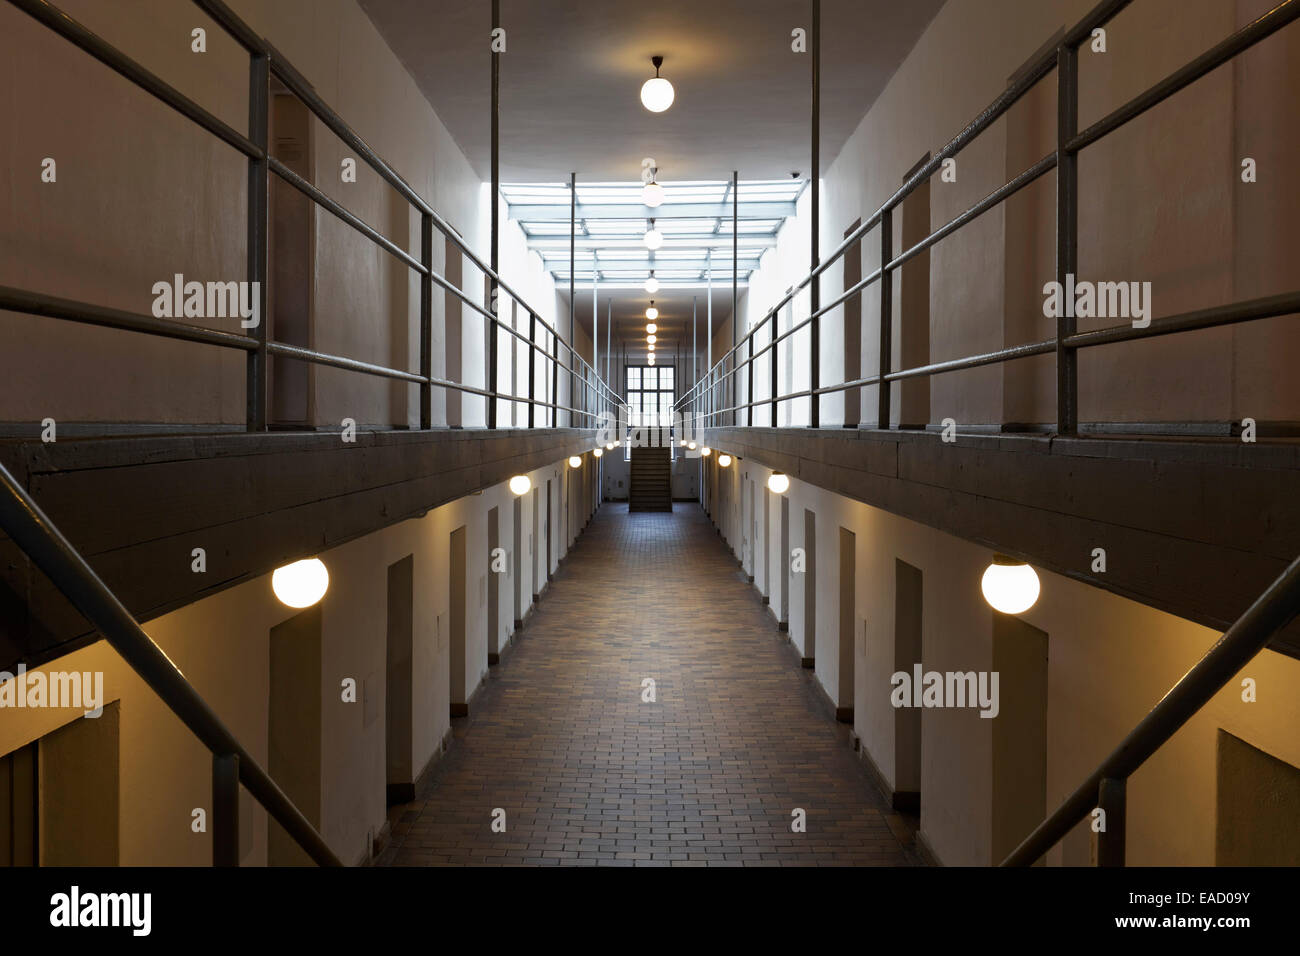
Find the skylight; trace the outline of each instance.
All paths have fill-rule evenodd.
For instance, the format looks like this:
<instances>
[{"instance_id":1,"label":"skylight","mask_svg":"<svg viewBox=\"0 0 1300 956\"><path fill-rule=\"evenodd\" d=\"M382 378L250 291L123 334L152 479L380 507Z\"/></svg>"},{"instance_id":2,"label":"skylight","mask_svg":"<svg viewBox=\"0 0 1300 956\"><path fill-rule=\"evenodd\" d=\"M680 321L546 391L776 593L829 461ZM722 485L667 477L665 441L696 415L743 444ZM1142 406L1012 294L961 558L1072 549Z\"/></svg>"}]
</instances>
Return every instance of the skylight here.
<instances>
[{"instance_id":1,"label":"skylight","mask_svg":"<svg viewBox=\"0 0 1300 956\"><path fill-rule=\"evenodd\" d=\"M695 287L705 283L710 272L715 283L732 281L733 211L730 181L661 183L665 198L658 208L642 205L642 183L577 183L574 281L591 284L594 272L601 284L641 286L653 270L663 287ZM567 183L504 185L501 190L511 217L523 228L529 247L538 253L556 282L568 283L570 267L570 190ZM739 182L738 220L734 234L738 239L737 281L746 283L766 250L775 246L779 229L792 214L806 184L804 180ZM643 237L651 221L664 238L663 246L652 252L645 247Z\"/></svg>"}]
</instances>

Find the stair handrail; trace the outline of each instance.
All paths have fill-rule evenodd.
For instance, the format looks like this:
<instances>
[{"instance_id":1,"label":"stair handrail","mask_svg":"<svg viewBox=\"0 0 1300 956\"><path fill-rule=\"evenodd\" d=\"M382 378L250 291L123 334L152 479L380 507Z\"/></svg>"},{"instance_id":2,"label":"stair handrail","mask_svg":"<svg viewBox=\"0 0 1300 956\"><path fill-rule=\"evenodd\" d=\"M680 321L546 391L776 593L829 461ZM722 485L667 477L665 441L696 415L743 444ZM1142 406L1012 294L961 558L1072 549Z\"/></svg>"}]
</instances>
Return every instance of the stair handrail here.
<instances>
[{"instance_id":1,"label":"stair handrail","mask_svg":"<svg viewBox=\"0 0 1300 956\"><path fill-rule=\"evenodd\" d=\"M1269 586L1053 814L1046 818L1002 861L1001 866L1031 866L1095 808L1105 810L1105 829L1099 832L1098 865L1124 866L1125 845L1125 791L1127 778L1179 730L1267 645L1274 635L1300 614L1300 557L1296 558Z\"/></svg>"},{"instance_id":2,"label":"stair handrail","mask_svg":"<svg viewBox=\"0 0 1300 956\"><path fill-rule=\"evenodd\" d=\"M0 463L0 526L127 663L213 755L213 843L214 865L238 865L238 783L245 787L315 862L325 867L343 865L314 826L248 752L158 644L150 636L2 463Z\"/></svg>"}]
</instances>

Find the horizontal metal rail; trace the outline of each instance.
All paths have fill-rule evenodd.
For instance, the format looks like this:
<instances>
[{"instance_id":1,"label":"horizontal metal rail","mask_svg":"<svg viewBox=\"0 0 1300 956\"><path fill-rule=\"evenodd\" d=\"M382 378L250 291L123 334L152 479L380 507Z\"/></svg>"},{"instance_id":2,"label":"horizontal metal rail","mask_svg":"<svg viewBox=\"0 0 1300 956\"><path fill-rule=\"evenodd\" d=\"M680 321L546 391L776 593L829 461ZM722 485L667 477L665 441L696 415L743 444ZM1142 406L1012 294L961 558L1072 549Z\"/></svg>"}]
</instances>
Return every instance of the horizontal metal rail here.
<instances>
[{"instance_id":1,"label":"horizontal metal rail","mask_svg":"<svg viewBox=\"0 0 1300 956\"><path fill-rule=\"evenodd\" d=\"M1098 794L1103 780L1126 780L1203 707L1300 612L1300 558L1295 559L1198 662L1175 685L1082 784L1001 863L1002 867L1032 865L1098 805Z\"/></svg>"},{"instance_id":2,"label":"horizontal metal rail","mask_svg":"<svg viewBox=\"0 0 1300 956\"><path fill-rule=\"evenodd\" d=\"M849 301L902 266L1051 171L1088 146L1176 93L1300 17L1300 0L1286 0L1078 134L1064 138L1058 148L901 253L883 255L880 266L785 330L776 332L777 314L877 227L888 220L890 212L1008 110L1092 34L1130 4L1131 0L1104 0L1065 33L1059 46L1045 50L1014 78L1003 93L916 171L884 202L747 330L681 397L674 407L692 420L708 425L724 423L727 415L748 410L758 407L798 398L813 397L912 378L946 373L1056 352L1058 362L1074 363L1077 351L1086 348L1297 313L1300 309L1300 292L1292 292L1156 319L1144 327L1124 326L1086 332L1075 332L1072 322L1058 329L1057 338L896 371L888 369L892 356L882 354L880 372L835 384L813 383L815 387L786 395L776 395L776 381L768 382L768 394L725 406L714 401L719 391L745 371L752 381L757 362L766 355L773 370L778 367L782 343ZM1077 378L1072 374L1058 377L1058 411L1071 410L1067 418L1077 418ZM1058 432L1073 433L1077 421L1057 421ZM771 321L773 332L760 347L756 338ZM1062 85L1057 97L1077 96L1077 87ZM879 390L881 412L888 410L887 389ZM1077 228L1058 214L1058 230ZM1065 199L1077 206L1077 195Z\"/></svg>"},{"instance_id":3,"label":"horizontal metal rail","mask_svg":"<svg viewBox=\"0 0 1300 956\"><path fill-rule=\"evenodd\" d=\"M238 780L314 861L323 866L342 866L326 841L218 717L162 649L151 638L9 472L0 463L0 526L139 676L213 755L238 757Z\"/></svg>"}]
</instances>

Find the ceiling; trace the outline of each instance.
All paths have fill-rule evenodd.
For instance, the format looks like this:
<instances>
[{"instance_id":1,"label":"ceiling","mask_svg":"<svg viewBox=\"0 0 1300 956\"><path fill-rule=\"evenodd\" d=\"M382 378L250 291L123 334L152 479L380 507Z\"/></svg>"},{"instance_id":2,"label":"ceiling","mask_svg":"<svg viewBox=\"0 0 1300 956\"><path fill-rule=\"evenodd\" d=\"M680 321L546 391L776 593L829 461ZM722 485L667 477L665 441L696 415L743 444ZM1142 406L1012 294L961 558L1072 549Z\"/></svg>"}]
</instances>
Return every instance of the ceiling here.
<instances>
[{"instance_id":1,"label":"ceiling","mask_svg":"<svg viewBox=\"0 0 1300 956\"><path fill-rule=\"evenodd\" d=\"M567 313L568 263L567 183L572 172L578 181L581 237L607 230L600 248L602 276L598 312L605 319L607 299L613 300L616 345L621 338L644 352L644 311L650 299L628 269L621 278L615 260L637 248L635 270L652 266L636 236L651 210L632 200L620 211L583 209L604 183L639 190L643 157L655 158L659 182L670 190L695 184L726 185L735 170L741 182L741 288L791 209L746 208L746 194L762 180L798 192L810 175L810 56L791 51L793 29L810 27L811 0L500 0L507 47L500 59L500 170L504 184L550 184L567 198L506 195L513 212L556 281ZM409 71L479 175L489 180L491 4L486 0L456 3L421 0L360 0L361 6ZM821 0L821 163L823 173L938 10L944 0ZM720 227L721 263L714 270L714 330L732 312L730 226L725 209L703 209L694 222L656 222L667 240L652 264L665 277L676 246L691 245L690 262L656 294L661 354L673 339L688 341L692 299L706 303L698 252L712 244L702 226ZM662 75L675 85L676 102L664 113L652 114L639 103L640 85L653 74L652 55L663 55ZM576 271L576 320L591 335L590 252L584 269L581 238ZM675 228L690 230L685 244L672 235ZM621 219L620 224L592 222L601 218ZM706 335L702 307L697 326Z\"/></svg>"},{"instance_id":2,"label":"ceiling","mask_svg":"<svg viewBox=\"0 0 1300 956\"><path fill-rule=\"evenodd\" d=\"M791 30L810 27L810 2L798 0L501 0L501 21L508 43L501 60L500 149L502 182L565 182L573 171L581 181L638 181L642 157L656 157L663 181L724 180L735 170L747 181L809 175L810 57L791 51ZM491 4L485 0L457 3L422 0L360 0L363 8L402 61L481 177L488 180ZM942 4L941 0L822 0L822 167L831 161ZM639 86L653 74L651 55L664 56L662 75L674 84L677 100L667 112L652 115L639 104Z\"/></svg>"}]
</instances>

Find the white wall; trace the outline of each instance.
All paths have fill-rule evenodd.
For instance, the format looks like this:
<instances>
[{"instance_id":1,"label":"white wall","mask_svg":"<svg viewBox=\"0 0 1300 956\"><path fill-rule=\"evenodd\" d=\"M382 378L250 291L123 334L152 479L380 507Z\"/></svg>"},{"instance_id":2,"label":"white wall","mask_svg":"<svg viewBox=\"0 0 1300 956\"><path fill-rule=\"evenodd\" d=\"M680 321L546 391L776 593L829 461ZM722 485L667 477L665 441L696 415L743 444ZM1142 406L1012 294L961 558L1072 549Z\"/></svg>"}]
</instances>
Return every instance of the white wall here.
<instances>
[{"instance_id":1,"label":"white wall","mask_svg":"<svg viewBox=\"0 0 1300 956\"><path fill-rule=\"evenodd\" d=\"M532 578L528 542L532 527L532 494L523 496L522 562L513 553L513 496L503 483L318 555L330 571L330 589L322 603L321 703L322 723L321 830L330 847L347 863L357 862L386 821L385 710L387 566L409 555L414 555L412 765L418 773L436 755L449 728L449 549L451 532L464 525L467 530L466 688L475 688L487 672L487 511L499 507L501 544L509 554L509 572L501 580L501 646L512 631L514 574ZM191 809L211 807L210 755L104 641L45 664L40 670L103 671L106 701L121 701L121 865L208 865L211 860L211 838L190 832ZM270 630L293 614L273 597L268 574L151 621L144 627L260 764L266 767ZM10 710L0 726L0 753L8 753L80 716L78 711L30 709ZM265 863L267 816L246 799L241 826L252 828L253 840L244 865ZM565 552L559 484L554 481L557 558ZM562 461L530 473L535 485L568 469ZM343 703L340 682L349 676L357 681L358 703ZM575 499L578 530L586 517L589 503ZM523 598L525 612L533 604L530 585ZM544 539L544 511L539 520L539 542ZM365 723L367 709L378 718Z\"/></svg>"},{"instance_id":2,"label":"white wall","mask_svg":"<svg viewBox=\"0 0 1300 956\"><path fill-rule=\"evenodd\" d=\"M926 671L991 671L993 613L982 597L979 581L993 554L985 548L791 478L791 548L804 547L803 509L817 513L817 621L815 677L834 705L854 707L854 727L868 756L893 787L895 711L889 701L894 664L895 558L923 571L923 663ZM1039 571L1043 594L1022 619L1048 634L1047 808L1053 811L1220 636L1207 628L1050 572ZM1128 794L1128 858L1130 865L1214 865L1216 734L1220 728L1290 764L1300 766L1300 661L1265 650L1130 779ZM926 709L922 711L921 835L944 864L991 865L993 719L980 718L976 709ZM856 535L855 683L852 702L839 696L839 530L842 526ZM735 467L711 470L714 518L734 552L739 553L738 471L764 489L770 470L750 459ZM1088 865L1090 836L1082 825L1047 857L1051 865ZM791 575L789 639L806 656L802 580ZM779 510L773 507L770 529L758 545L778 558ZM1252 677L1261 690L1255 704L1241 700L1241 677ZM1017 689L1004 683L999 690L1004 700ZM756 592L768 594L763 581L755 579Z\"/></svg>"}]
</instances>

